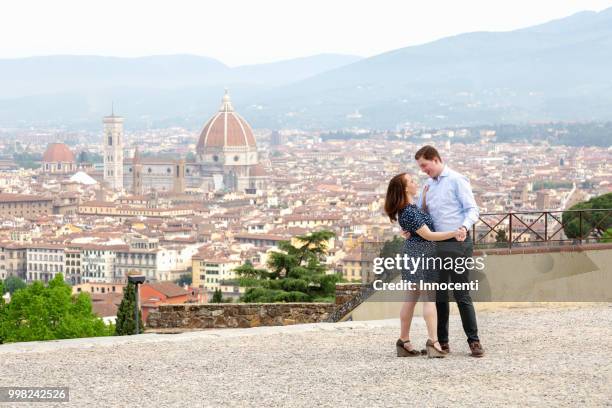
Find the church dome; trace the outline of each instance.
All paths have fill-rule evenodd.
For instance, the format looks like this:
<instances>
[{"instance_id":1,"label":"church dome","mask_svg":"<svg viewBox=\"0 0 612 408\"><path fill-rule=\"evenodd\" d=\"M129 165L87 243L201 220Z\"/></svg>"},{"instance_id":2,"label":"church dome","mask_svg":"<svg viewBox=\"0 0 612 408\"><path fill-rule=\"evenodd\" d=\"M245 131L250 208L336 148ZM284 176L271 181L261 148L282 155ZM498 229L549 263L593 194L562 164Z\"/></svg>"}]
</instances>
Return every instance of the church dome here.
<instances>
[{"instance_id":1,"label":"church dome","mask_svg":"<svg viewBox=\"0 0 612 408\"><path fill-rule=\"evenodd\" d=\"M43 155L42 161L48 163L74 163L75 159L74 155L67 145L63 143L50 143L47 147Z\"/></svg>"},{"instance_id":2,"label":"church dome","mask_svg":"<svg viewBox=\"0 0 612 408\"><path fill-rule=\"evenodd\" d=\"M229 95L226 90L220 109L206 124L199 137L197 148L198 154L204 154L207 149L211 148L215 150L227 147L233 148L240 147L255 149L256 145L252 129L245 119L235 112L232 106Z\"/></svg>"}]
</instances>

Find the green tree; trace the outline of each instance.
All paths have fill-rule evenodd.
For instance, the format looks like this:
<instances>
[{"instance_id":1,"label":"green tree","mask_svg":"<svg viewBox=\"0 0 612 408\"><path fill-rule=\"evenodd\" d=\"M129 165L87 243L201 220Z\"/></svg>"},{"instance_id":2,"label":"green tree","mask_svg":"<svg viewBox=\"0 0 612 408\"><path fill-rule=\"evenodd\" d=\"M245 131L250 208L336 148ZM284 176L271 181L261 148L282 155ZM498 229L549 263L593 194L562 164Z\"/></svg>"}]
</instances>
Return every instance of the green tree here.
<instances>
[{"instance_id":1,"label":"green tree","mask_svg":"<svg viewBox=\"0 0 612 408\"><path fill-rule=\"evenodd\" d=\"M269 277L273 279L278 279L282 277L286 277L292 269L299 265L298 260L296 255L297 249L287 242L279 242L279 249L287 251L287 253L281 252L272 252L269 256L268 265L273 271L268 273Z\"/></svg>"},{"instance_id":2,"label":"green tree","mask_svg":"<svg viewBox=\"0 0 612 408\"><path fill-rule=\"evenodd\" d=\"M361 254L364 259L371 260L374 256L378 256L380 258L394 258L398 255L403 255L405 239L400 236L394 236L392 240L388 240L383 243L382 248L379 249L375 243L363 243L361 247ZM383 274L377 276L377 278L390 279L400 273L399 269L395 266L391 268L384 268Z\"/></svg>"},{"instance_id":3,"label":"green tree","mask_svg":"<svg viewBox=\"0 0 612 408\"><path fill-rule=\"evenodd\" d=\"M572 182L556 181L537 181L533 183L533 191L538 191L544 189L557 189L562 188L571 189L573 184Z\"/></svg>"},{"instance_id":4,"label":"green tree","mask_svg":"<svg viewBox=\"0 0 612 408\"><path fill-rule=\"evenodd\" d=\"M230 297L225 297L225 299L222 295L222 291L220 289L216 289L213 294L213 298L212 298L210 303L232 303L232 298Z\"/></svg>"},{"instance_id":5,"label":"green tree","mask_svg":"<svg viewBox=\"0 0 612 408\"><path fill-rule=\"evenodd\" d=\"M239 300L246 302L302 302L325 301L330 302L334 300L335 285L340 279L339 274L327 274L325 267L322 262L327 252L328 241L335 235L330 231L318 231L307 235L298 236L294 238L295 245L288 241L283 241L278 244L279 251L272 252L269 256L267 265L269 269L256 269L250 264L245 264L236 269L239 279L240 286L248 287Z\"/></svg>"},{"instance_id":6,"label":"green tree","mask_svg":"<svg viewBox=\"0 0 612 408\"><path fill-rule=\"evenodd\" d=\"M98 163L102 163L103 159L102 155L92 152L84 150L78 154L77 158L77 162L80 163L91 163L93 164Z\"/></svg>"},{"instance_id":7,"label":"green tree","mask_svg":"<svg viewBox=\"0 0 612 408\"><path fill-rule=\"evenodd\" d=\"M607 229L602 238L602 242L608 243L612 242L612 228L608 228L610 229Z\"/></svg>"},{"instance_id":8,"label":"green tree","mask_svg":"<svg viewBox=\"0 0 612 408\"><path fill-rule=\"evenodd\" d=\"M174 282L178 285L181 286L188 285L192 285L192 275L190 274L183 274Z\"/></svg>"},{"instance_id":9,"label":"green tree","mask_svg":"<svg viewBox=\"0 0 612 408\"><path fill-rule=\"evenodd\" d=\"M40 163L42 159L42 155L24 152L22 153L13 153L13 159L18 166L18 167L28 169L34 169L40 167Z\"/></svg>"},{"instance_id":10,"label":"green tree","mask_svg":"<svg viewBox=\"0 0 612 408\"><path fill-rule=\"evenodd\" d=\"M264 269L258 269L254 268L252 264L248 261L239 267L234 270L238 275L248 279L250 278L255 279L265 279L270 277L268 271Z\"/></svg>"},{"instance_id":11,"label":"green tree","mask_svg":"<svg viewBox=\"0 0 612 408\"><path fill-rule=\"evenodd\" d=\"M587 201L576 204L569 209L572 210L584 210L581 215L577 212L564 211L562 218L564 226L564 232L568 238L586 238L592 234L600 238L608 228L612 228L612 216L611 211L587 211L594 209L601 209L612 210L612 193L608 193L603 195L595 197Z\"/></svg>"},{"instance_id":12,"label":"green tree","mask_svg":"<svg viewBox=\"0 0 612 408\"><path fill-rule=\"evenodd\" d=\"M5 279L4 284L4 293L8 292L12 295L16 290L23 289L27 287L27 284L20 278L16 276L10 276Z\"/></svg>"},{"instance_id":13,"label":"green tree","mask_svg":"<svg viewBox=\"0 0 612 408\"><path fill-rule=\"evenodd\" d=\"M94 315L91 305L91 300L88 294L84 293L72 295L70 287L65 283L62 274L58 274L45 287L42 282L38 281L27 287L14 292L10 303L0 305L0 342L12 342L105 336L112 334L112 327L106 326L103 320Z\"/></svg>"},{"instance_id":14,"label":"green tree","mask_svg":"<svg viewBox=\"0 0 612 408\"><path fill-rule=\"evenodd\" d=\"M496 247L506 247L508 242L508 238L505 230L497 230L495 239L496 241Z\"/></svg>"},{"instance_id":15,"label":"green tree","mask_svg":"<svg viewBox=\"0 0 612 408\"><path fill-rule=\"evenodd\" d=\"M211 302L212 303L222 303L223 301L222 293L220 289L215 289Z\"/></svg>"},{"instance_id":16,"label":"green tree","mask_svg":"<svg viewBox=\"0 0 612 408\"><path fill-rule=\"evenodd\" d=\"M393 239L384 243L379 255L382 258L393 258L398 254L402 254L405 239L399 236L394 236Z\"/></svg>"},{"instance_id":17,"label":"green tree","mask_svg":"<svg viewBox=\"0 0 612 408\"><path fill-rule=\"evenodd\" d=\"M321 230L323 231L318 231L305 235L295 237L297 241L301 242L302 244L298 249L298 260L300 264L303 261L308 261L312 258L316 258L317 260L321 261L326 254L328 249L328 242L336 235L332 232L327 230Z\"/></svg>"},{"instance_id":18,"label":"green tree","mask_svg":"<svg viewBox=\"0 0 612 408\"><path fill-rule=\"evenodd\" d=\"M3 283L0 279L0 344L1 344L5 343L3 326L5 321L5 301L3 296L1 296L5 293Z\"/></svg>"},{"instance_id":19,"label":"green tree","mask_svg":"<svg viewBox=\"0 0 612 408\"><path fill-rule=\"evenodd\" d=\"M136 292L134 283L128 282L123 293L123 298L117 312L117 316L115 334L120 336L125 335L131 335L136 334L135 309L135 305L136 301L135 296ZM138 310L139 329L139 333L144 333L144 324L142 318L141 310Z\"/></svg>"}]
</instances>

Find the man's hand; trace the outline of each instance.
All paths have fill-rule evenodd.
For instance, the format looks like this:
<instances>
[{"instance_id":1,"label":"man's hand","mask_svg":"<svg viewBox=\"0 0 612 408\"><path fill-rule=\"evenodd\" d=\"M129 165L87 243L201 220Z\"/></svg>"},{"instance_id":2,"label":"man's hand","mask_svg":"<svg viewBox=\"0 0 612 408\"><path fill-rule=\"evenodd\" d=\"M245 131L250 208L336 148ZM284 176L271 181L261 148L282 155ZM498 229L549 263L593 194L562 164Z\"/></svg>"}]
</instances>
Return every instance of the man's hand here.
<instances>
[{"instance_id":1,"label":"man's hand","mask_svg":"<svg viewBox=\"0 0 612 408\"><path fill-rule=\"evenodd\" d=\"M467 232L465 228L463 227L459 227L455 232L455 239L458 241L463 241L465 240L467 236Z\"/></svg>"},{"instance_id":2,"label":"man's hand","mask_svg":"<svg viewBox=\"0 0 612 408\"><path fill-rule=\"evenodd\" d=\"M411 236L410 232L408 231L402 230L401 234L405 239L409 239Z\"/></svg>"}]
</instances>

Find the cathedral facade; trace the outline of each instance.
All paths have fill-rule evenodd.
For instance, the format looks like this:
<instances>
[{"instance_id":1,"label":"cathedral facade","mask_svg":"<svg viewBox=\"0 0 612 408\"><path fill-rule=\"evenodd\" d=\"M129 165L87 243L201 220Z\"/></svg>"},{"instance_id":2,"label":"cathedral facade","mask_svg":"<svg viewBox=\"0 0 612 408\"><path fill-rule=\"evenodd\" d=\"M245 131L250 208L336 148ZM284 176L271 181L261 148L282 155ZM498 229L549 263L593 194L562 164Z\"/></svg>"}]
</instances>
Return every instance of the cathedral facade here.
<instances>
[{"instance_id":1,"label":"cathedral facade","mask_svg":"<svg viewBox=\"0 0 612 408\"><path fill-rule=\"evenodd\" d=\"M112 158L118 158L119 154L115 149L123 151L123 147L105 145L105 156L109 151L108 169L106 159L104 165L105 182L108 176L107 185L117 190L123 189L138 195L152 191L182 193L188 188L200 189L206 192L211 191L244 192L253 194L266 188L267 180L265 169L260 163L254 135L251 127L233 108L229 95L226 90L220 109L205 124L200 134L196 149L195 160L190 161L180 158L173 160L141 157L137 147L132 158L122 159L122 183L117 182L117 171ZM117 132L117 124L121 125L120 131L122 140L122 121L112 120L113 116L104 119L105 144L120 139L107 137ZM121 188L116 187L121 184Z\"/></svg>"}]
</instances>

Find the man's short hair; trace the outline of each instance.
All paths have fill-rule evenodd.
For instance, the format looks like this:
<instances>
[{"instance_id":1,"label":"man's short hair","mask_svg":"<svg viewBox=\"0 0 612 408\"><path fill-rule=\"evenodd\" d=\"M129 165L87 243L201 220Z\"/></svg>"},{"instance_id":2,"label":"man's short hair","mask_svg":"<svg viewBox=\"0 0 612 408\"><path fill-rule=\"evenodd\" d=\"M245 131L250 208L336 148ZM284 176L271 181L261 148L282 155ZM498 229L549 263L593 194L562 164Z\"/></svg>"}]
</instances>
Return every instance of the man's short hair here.
<instances>
[{"instance_id":1,"label":"man's short hair","mask_svg":"<svg viewBox=\"0 0 612 408\"><path fill-rule=\"evenodd\" d=\"M426 160L432 160L437 157L439 161L443 161L437 149L432 146L428 145L426 145L418 150L415 155L415 160L417 160L422 157Z\"/></svg>"}]
</instances>

